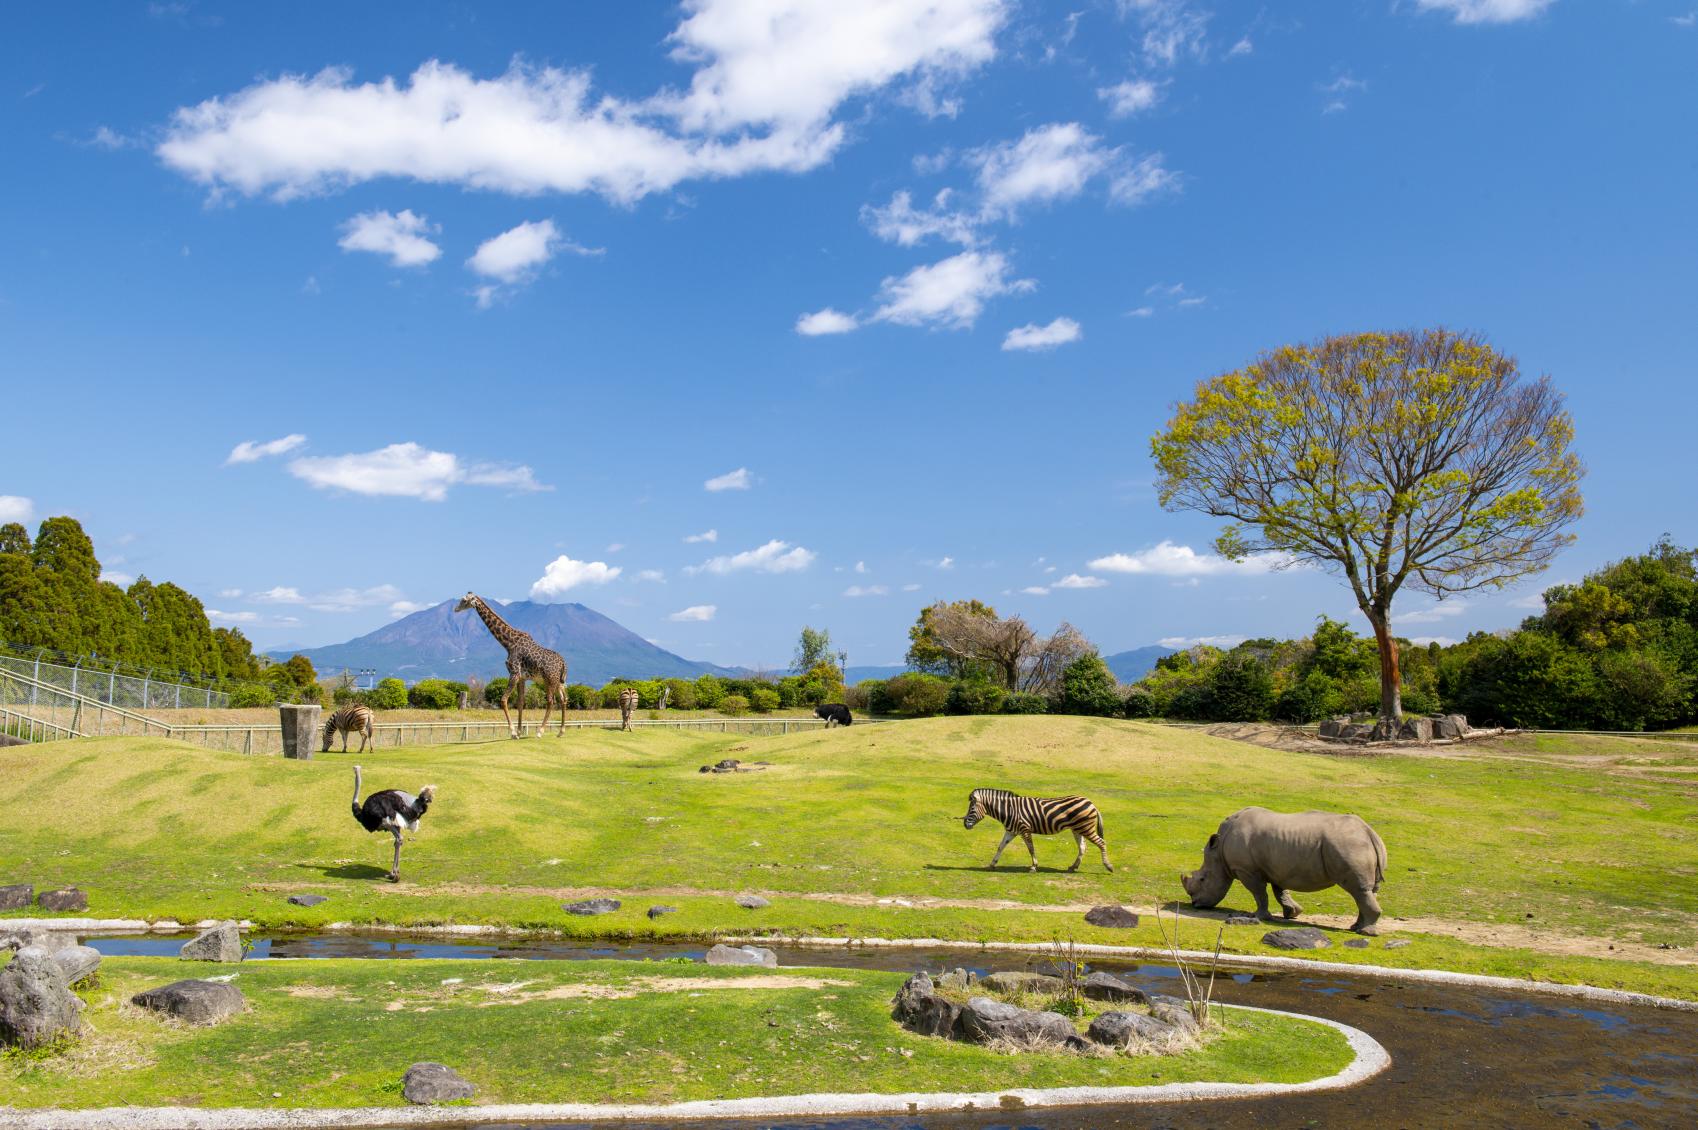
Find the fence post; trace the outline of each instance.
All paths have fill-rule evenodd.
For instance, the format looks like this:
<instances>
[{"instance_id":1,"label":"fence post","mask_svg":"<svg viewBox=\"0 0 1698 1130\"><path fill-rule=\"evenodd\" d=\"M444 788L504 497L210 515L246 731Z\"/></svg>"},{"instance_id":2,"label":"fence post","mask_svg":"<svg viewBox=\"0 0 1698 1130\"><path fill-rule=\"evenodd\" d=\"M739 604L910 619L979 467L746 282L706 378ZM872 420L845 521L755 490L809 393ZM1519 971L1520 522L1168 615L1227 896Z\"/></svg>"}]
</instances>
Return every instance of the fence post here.
<instances>
[{"instance_id":1,"label":"fence post","mask_svg":"<svg viewBox=\"0 0 1698 1130\"><path fill-rule=\"evenodd\" d=\"M284 757L291 759L310 760L313 753L313 741L319 728L320 706L312 704L283 704L279 706Z\"/></svg>"},{"instance_id":2,"label":"fence post","mask_svg":"<svg viewBox=\"0 0 1698 1130\"><path fill-rule=\"evenodd\" d=\"M175 708L180 709L181 707L181 683L177 683L175 686Z\"/></svg>"},{"instance_id":3,"label":"fence post","mask_svg":"<svg viewBox=\"0 0 1698 1130\"><path fill-rule=\"evenodd\" d=\"M78 684L78 677L80 670L80 658L72 669L72 674L70 692L73 696L77 694Z\"/></svg>"}]
</instances>

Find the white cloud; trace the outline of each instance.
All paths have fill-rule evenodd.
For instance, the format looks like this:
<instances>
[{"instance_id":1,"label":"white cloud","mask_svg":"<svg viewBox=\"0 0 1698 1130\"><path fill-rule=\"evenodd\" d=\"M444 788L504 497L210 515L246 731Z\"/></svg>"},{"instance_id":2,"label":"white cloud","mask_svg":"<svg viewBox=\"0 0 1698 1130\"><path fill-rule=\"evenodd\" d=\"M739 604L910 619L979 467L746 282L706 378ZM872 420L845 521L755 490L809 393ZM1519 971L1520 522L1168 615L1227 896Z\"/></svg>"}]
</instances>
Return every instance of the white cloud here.
<instances>
[{"instance_id":1,"label":"white cloud","mask_svg":"<svg viewBox=\"0 0 1698 1130\"><path fill-rule=\"evenodd\" d=\"M1109 104L1109 115L1114 118L1123 118L1154 107L1160 99L1161 90L1154 82L1144 79L1123 81L1113 86L1098 88L1097 93L1098 97Z\"/></svg>"},{"instance_id":2,"label":"white cloud","mask_svg":"<svg viewBox=\"0 0 1698 1130\"><path fill-rule=\"evenodd\" d=\"M714 620L717 609L716 605L708 604L691 606L669 615L668 620L676 622L702 622Z\"/></svg>"},{"instance_id":3,"label":"white cloud","mask_svg":"<svg viewBox=\"0 0 1698 1130\"><path fill-rule=\"evenodd\" d=\"M306 442L306 436L299 434L291 434L278 439L265 442L245 441L236 445L226 458L225 465L240 464L254 462L263 458L281 455L297 448Z\"/></svg>"},{"instance_id":4,"label":"white cloud","mask_svg":"<svg viewBox=\"0 0 1698 1130\"><path fill-rule=\"evenodd\" d=\"M776 574L806 569L818 555L814 551L777 539L773 539L758 548L733 555L723 555L712 558L700 565L685 567L685 573L692 575L704 572L720 575L746 570Z\"/></svg>"},{"instance_id":5,"label":"white cloud","mask_svg":"<svg viewBox=\"0 0 1698 1130\"><path fill-rule=\"evenodd\" d=\"M1553 4L1556 0L1415 0L1420 10L1450 13L1455 23L1464 25L1500 23L1509 23L1537 17Z\"/></svg>"},{"instance_id":6,"label":"white cloud","mask_svg":"<svg viewBox=\"0 0 1698 1130\"><path fill-rule=\"evenodd\" d=\"M1254 50L1254 46L1250 37L1246 35L1234 43L1227 53L1228 57L1240 57L1252 54Z\"/></svg>"},{"instance_id":7,"label":"white cloud","mask_svg":"<svg viewBox=\"0 0 1698 1130\"><path fill-rule=\"evenodd\" d=\"M10 495L0 495L0 522L8 522L27 523L32 519L34 511L32 498Z\"/></svg>"},{"instance_id":8,"label":"white cloud","mask_svg":"<svg viewBox=\"0 0 1698 1130\"><path fill-rule=\"evenodd\" d=\"M260 618L258 613L250 611L241 611L229 612L208 608L206 611L209 619L225 623L234 623L239 624L257 622Z\"/></svg>"},{"instance_id":9,"label":"white cloud","mask_svg":"<svg viewBox=\"0 0 1698 1130\"><path fill-rule=\"evenodd\" d=\"M699 534L685 535L682 540L686 544L707 543L715 543L718 539L718 529L710 529Z\"/></svg>"},{"instance_id":10,"label":"white cloud","mask_svg":"<svg viewBox=\"0 0 1698 1130\"><path fill-rule=\"evenodd\" d=\"M220 590L218 594L221 598L230 599L240 598L243 594L244 590L240 588L226 588Z\"/></svg>"},{"instance_id":11,"label":"white cloud","mask_svg":"<svg viewBox=\"0 0 1698 1130\"><path fill-rule=\"evenodd\" d=\"M1467 610L1467 601L1454 598L1449 600L1438 602L1428 607L1394 615L1391 623L1398 624L1425 623L1440 622L1460 616Z\"/></svg>"},{"instance_id":12,"label":"white cloud","mask_svg":"<svg viewBox=\"0 0 1698 1130\"><path fill-rule=\"evenodd\" d=\"M1159 646L1175 649L1185 649L1200 645L1229 649L1249 638L1242 635L1213 635L1194 637L1165 637L1157 641Z\"/></svg>"},{"instance_id":13,"label":"white cloud","mask_svg":"<svg viewBox=\"0 0 1698 1130\"><path fill-rule=\"evenodd\" d=\"M895 192L888 204L882 207L863 205L860 214L862 222L879 238L905 247L918 245L932 237L970 247L979 242L975 217L969 213L951 208L952 189L946 188L936 194L930 207L922 210L913 206L911 194L905 190Z\"/></svg>"},{"instance_id":14,"label":"white cloud","mask_svg":"<svg viewBox=\"0 0 1698 1130\"><path fill-rule=\"evenodd\" d=\"M1108 169L1115 161L1120 150L1103 148L1099 140L1077 123L1055 123L1031 129L1017 141L990 146L975 152L969 159L978 166L978 182L983 195L984 215L1010 217L1019 206L1035 203L1046 203L1075 197L1092 177Z\"/></svg>"},{"instance_id":15,"label":"white cloud","mask_svg":"<svg viewBox=\"0 0 1698 1130\"><path fill-rule=\"evenodd\" d=\"M598 561L592 562L579 561L563 554L548 563L543 576L530 587L530 595L533 600L546 601L556 598L581 585L601 585L611 582L621 574L622 568Z\"/></svg>"},{"instance_id":16,"label":"white cloud","mask_svg":"<svg viewBox=\"0 0 1698 1130\"><path fill-rule=\"evenodd\" d=\"M982 311L986 300L1000 295L1026 292L1036 288L1032 280L1009 279L1010 264L1000 252L967 251L933 264L916 267L903 277L884 279L874 319L903 325L954 328L970 327Z\"/></svg>"},{"instance_id":17,"label":"white cloud","mask_svg":"<svg viewBox=\"0 0 1698 1130\"><path fill-rule=\"evenodd\" d=\"M863 575L867 573L868 570L864 561L857 561L853 567L853 571L857 574Z\"/></svg>"},{"instance_id":18,"label":"white cloud","mask_svg":"<svg viewBox=\"0 0 1698 1130\"><path fill-rule=\"evenodd\" d=\"M626 548L625 543L613 542L606 547L605 552L610 554L619 552Z\"/></svg>"},{"instance_id":19,"label":"white cloud","mask_svg":"<svg viewBox=\"0 0 1698 1130\"><path fill-rule=\"evenodd\" d=\"M850 586L844 590L843 596L853 598L872 596L881 596L888 595L890 589L884 585L875 584L867 586L855 585Z\"/></svg>"},{"instance_id":20,"label":"white cloud","mask_svg":"<svg viewBox=\"0 0 1698 1130\"><path fill-rule=\"evenodd\" d=\"M1153 153L1120 167L1110 180L1109 197L1113 203L1134 207L1153 196L1170 189L1177 190L1180 182L1178 177L1164 167L1162 153Z\"/></svg>"},{"instance_id":21,"label":"white cloud","mask_svg":"<svg viewBox=\"0 0 1698 1130\"><path fill-rule=\"evenodd\" d=\"M1071 573L1055 582L1053 587L1061 589L1091 589L1105 587L1109 584L1102 578Z\"/></svg>"},{"instance_id":22,"label":"white cloud","mask_svg":"<svg viewBox=\"0 0 1698 1130\"><path fill-rule=\"evenodd\" d=\"M954 568L955 564L954 557L946 555L935 562L935 567L940 570L949 570Z\"/></svg>"},{"instance_id":23,"label":"white cloud","mask_svg":"<svg viewBox=\"0 0 1698 1130\"><path fill-rule=\"evenodd\" d=\"M1144 61L1151 66L1174 66L1183 55L1201 59L1207 52L1205 33L1210 14L1192 9L1186 0L1121 0L1120 9L1136 17L1144 32L1141 45Z\"/></svg>"},{"instance_id":24,"label":"white cloud","mask_svg":"<svg viewBox=\"0 0 1698 1130\"><path fill-rule=\"evenodd\" d=\"M855 315L847 314L830 307L827 307L817 311L800 315L795 324L795 332L804 336L816 336L840 334L850 332L860 327Z\"/></svg>"},{"instance_id":25,"label":"white cloud","mask_svg":"<svg viewBox=\"0 0 1698 1130\"><path fill-rule=\"evenodd\" d=\"M103 569L98 577L98 581L115 584L120 587L127 587L135 582L134 575L123 572Z\"/></svg>"},{"instance_id":26,"label":"white cloud","mask_svg":"<svg viewBox=\"0 0 1698 1130\"><path fill-rule=\"evenodd\" d=\"M1154 310L1152 306L1144 305L1127 311L1125 316L1141 318L1148 318L1154 314Z\"/></svg>"},{"instance_id":27,"label":"white cloud","mask_svg":"<svg viewBox=\"0 0 1698 1130\"><path fill-rule=\"evenodd\" d=\"M428 609L434 606L428 603L403 600L393 601L389 606L389 611L392 616L400 617Z\"/></svg>"},{"instance_id":28,"label":"white cloud","mask_svg":"<svg viewBox=\"0 0 1698 1130\"><path fill-rule=\"evenodd\" d=\"M361 608L390 605L404 601L404 595L395 585L384 584L361 589L346 587L305 595L297 588L290 586L277 586L267 590L251 594L248 598L251 603L292 605L304 605L315 611L326 612L350 612Z\"/></svg>"},{"instance_id":29,"label":"white cloud","mask_svg":"<svg viewBox=\"0 0 1698 1130\"><path fill-rule=\"evenodd\" d=\"M638 582L644 582L665 583L665 575L662 570L654 569L644 569L635 574L634 580Z\"/></svg>"},{"instance_id":30,"label":"white cloud","mask_svg":"<svg viewBox=\"0 0 1698 1130\"><path fill-rule=\"evenodd\" d=\"M290 473L317 488L344 490L364 495L412 497L428 501L443 501L450 487L457 484L492 486L527 492L554 489L536 481L531 468L479 462L467 463L452 453L433 451L412 442L390 445L371 452L294 459L288 466Z\"/></svg>"},{"instance_id":31,"label":"white cloud","mask_svg":"<svg viewBox=\"0 0 1698 1130\"><path fill-rule=\"evenodd\" d=\"M1034 585L1025 587L1019 590L1021 593L1040 596L1044 596L1050 594L1050 589L1046 587L1038 585Z\"/></svg>"},{"instance_id":32,"label":"white cloud","mask_svg":"<svg viewBox=\"0 0 1698 1130\"><path fill-rule=\"evenodd\" d=\"M100 125L85 144L94 147L114 151L130 148L139 144L138 140L118 133L104 125Z\"/></svg>"},{"instance_id":33,"label":"white cloud","mask_svg":"<svg viewBox=\"0 0 1698 1130\"><path fill-rule=\"evenodd\" d=\"M1255 554L1236 562L1212 553L1199 553L1189 547L1165 539L1157 545L1134 554L1116 553L1092 560L1087 565L1094 571L1146 575L1179 576L1230 574L1260 574L1279 568L1290 561L1284 555L1272 553Z\"/></svg>"},{"instance_id":34,"label":"white cloud","mask_svg":"<svg viewBox=\"0 0 1698 1130\"><path fill-rule=\"evenodd\" d=\"M1010 330L1001 345L1002 351L1031 350L1041 350L1080 340L1082 336L1082 330L1078 321L1063 316L1042 327L1034 323Z\"/></svg>"},{"instance_id":35,"label":"white cloud","mask_svg":"<svg viewBox=\"0 0 1698 1130\"><path fill-rule=\"evenodd\" d=\"M475 273L510 284L519 281L554 256L561 244L561 236L552 219L538 221L526 221L481 243L475 252L465 263Z\"/></svg>"},{"instance_id":36,"label":"white cloud","mask_svg":"<svg viewBox=\"0 0 1698 1130\"><path fill-rule=\"evenodd\" d=\"M1690 29L1698 25L1698 8L1685 14L1669 17L1669 22L1679 27Z\"/></svg>"},{"instance_id":37,"label":"white cloud","mask_svg":"<svg viewBox=\"0 0 1698 1130\"><path fill-rule=\"evenodd\" d=\"M1173 297L1185 292L1185 284L1181 282L1166 284L1157 282L1147 286L1144 292L1145 296L1162 295Z\"/></svg>"},{"instance_id":38,"label":"white cloud","mask_svg":"<svg viewBox=\"0 0 1698 1130\"><path fill-rule=\"evenodd\" d=\"M1326 84L1317 84L1317 89L1327 96L1323 101L1322 114L1332 114L1346 110L1349 106L1348 95L1367 89L1367 82L1355 78L1348 72L1343 72Z\"/></svg>"},{"instance_id":39,"label":"white cloud","mask_svg":"<svg viewBox=\"0 0 1698 1130\"><path fill-rule=\"evenodd\" d=\"M753 482L752 474L745 466L704 481L704 489L710 492L717 492L729 490L746 490L751 489Z\"/></svg>"},{"instance_id":40,"label":"white cloud","mask_svg":"<svg viewBox=\"0 0 1698 1130\"><path fill-rule=\"evenodd\" d=\"M299 590L293 587L276 586L265 591L253 594L250 598L253 602L266 603L298 604L307 602Z\"/></svg>"},{"instance_id":41,"label":"white cloud","mask_svg":"<svg viewBox=\"0 0 1698 1130\"><path fill-rule=\"evenodd\" d=\"M901 586L901 591L906 592L911 592L918 591L922 586L917 583L909 583Z\"/></svg>"},{"instance_id":42,"label":"white cloud","mask_svg":"<svg viewBox=\"0 0 1698 1130\"><path fill-rule=\"evenodd\" d=\"M1191 296L1179 300L1175 305L1179 308L1191 308L1203 305L1207 302L1207 296Z\"/></svg>"},{"instance_id":43,"label":"white cloud","mask_svg":"<svg viewBox=\"0 0 1698 1130\"><path fill-rule=\"evenodd\" d=\"M344 235L337 245L346 251L365 251L389 256L393 266L422 266L435 260L441 255L441 248L426 236L440 230L439 226L429 224L426 218L406 210L397 214L379 210L357 215L343 225Z\"/></svg>"},{"instance_id":44,"label":"white cloud","mask_svg":"<svg viewBox=\"0 0 1698 1130\"><path fill-rule=\"evenodd\" d=\"M1426 646L1433 643L1437 643L1442 647L1452 646L1461 641L1455 638L1446 636L1427 636L1423 637L1412 637L1409 642L1422 646Z\"/></svg>"},{"instance_id":45,"label":"white cloud","mask_svg":"<svg viewBox=\"0 0 1698 1130\"><path fill-rule=\"evenodd\" d=\"M513 65L501 76L481 79L449 63L429 59L406 78L358 83L345 67L258 81L245 89L177 110L156 153L167 166L221 194L230 192L286 199L391 177L523 195L594 192L625 204L693 178L727 178L764 170L804 171L824 164L849 136L834 116L843 102L905 80L919 89L911 101L944 106L935 89L995 57L994 36L1008 15L1009 0L861 0L853 5L802 0L688 0L685 19L670 36L675 60L695 66L688 89L629 100L595 92L589 71Z\"/></svg>"}]
</instances>

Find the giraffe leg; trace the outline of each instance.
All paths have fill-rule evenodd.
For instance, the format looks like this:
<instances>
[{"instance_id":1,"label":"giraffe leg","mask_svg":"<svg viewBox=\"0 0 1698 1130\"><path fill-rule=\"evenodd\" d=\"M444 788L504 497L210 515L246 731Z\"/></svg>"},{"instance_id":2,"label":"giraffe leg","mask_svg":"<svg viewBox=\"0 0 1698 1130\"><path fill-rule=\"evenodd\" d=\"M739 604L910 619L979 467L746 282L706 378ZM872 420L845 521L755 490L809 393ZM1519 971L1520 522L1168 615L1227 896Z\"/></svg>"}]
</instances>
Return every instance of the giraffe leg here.
<instances>
[{"instance_id":1,"label":"giraffe leg","mask_svg":"<svg viewBox=\"0 0 1698 1130\"><path fill-rule=\"evenodd\" d=\"M558 734L563 737L568 703L567 697L566 686L563 679L557 685L558 702L560 717L558 728Z\"/></svg>"},{"instance_id":2,"label":"giraffe leg","mask_svg":"<svg viewBox=\"0 0 1698 1130\"><path fill-rule=\"evenodd\" d=\"M546 729L554 703L554 685L545 677L544 681L545 691L545 713L539 729L539 737Z\"/></svg>"},{"instance_id":3,"label":"giraffe leg","mask_svg":"<svg viewBox=\"0 0 1698 1130\"><path fill-rule=\"evenodd\" d=\"M1030 870L1035 873L1038 869L1035 854L1035 849L1031 833L1022 833L1021 835L1024 842L1028 849L1031 860Z\"/></svg>"},{"instance_id":4,"label":"giraffe leg","mask_svg":"<svg viewBox=\"0 0 1698 1130\"><path fill-rule=\"evenodd\" d=\"M508 687L502 696L500 703L504 719L510 730L510 737L517 738L519 734L514 727L508 708L509 699L512 692L512 683L510 679Z\"/></svg>"},{"instance_id":5,"label":"giraffe leg","mask_svg":"<svg viewBox=\"0 0 1698 1130\"><path fill-rule=\"evenodd\" d=\"M1005 831L1005 833L989 865L989 869L994 870L1004 850L1014 837L1015 833L1011 830Z\"/></svg>"},{"instance_id":6,"label":"giraffe leg","mask_svg":"<svg viewBox=\"0 0 1698 1130\"><path fill-rule=\"evenodd\" d=\"M517 705L518 725L513 737L523 738L523 725L524 703L526 695L526 680L522 676L517 682Z\"/></svg>"}]
</instances>

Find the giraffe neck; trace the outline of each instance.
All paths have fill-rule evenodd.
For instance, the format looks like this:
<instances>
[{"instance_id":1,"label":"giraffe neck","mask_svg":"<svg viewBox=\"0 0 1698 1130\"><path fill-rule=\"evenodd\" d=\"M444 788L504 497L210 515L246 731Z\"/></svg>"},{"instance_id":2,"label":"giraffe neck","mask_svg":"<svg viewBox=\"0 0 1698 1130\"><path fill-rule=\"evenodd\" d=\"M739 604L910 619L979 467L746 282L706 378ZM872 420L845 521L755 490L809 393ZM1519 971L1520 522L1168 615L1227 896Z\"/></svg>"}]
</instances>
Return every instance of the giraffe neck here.
<instances>
[{"instance_id":1,"label":"giraffe neck","mask_svg":"<svg viewBox=\"0 0 1698 1130\"><path fill-rule=\"evenodd\" d=\"M494 638L510 652L516 644L525 638L525 633L513 628L494 612L483 600L479 599L474 606Z\"/></svg>"}]
</instances>

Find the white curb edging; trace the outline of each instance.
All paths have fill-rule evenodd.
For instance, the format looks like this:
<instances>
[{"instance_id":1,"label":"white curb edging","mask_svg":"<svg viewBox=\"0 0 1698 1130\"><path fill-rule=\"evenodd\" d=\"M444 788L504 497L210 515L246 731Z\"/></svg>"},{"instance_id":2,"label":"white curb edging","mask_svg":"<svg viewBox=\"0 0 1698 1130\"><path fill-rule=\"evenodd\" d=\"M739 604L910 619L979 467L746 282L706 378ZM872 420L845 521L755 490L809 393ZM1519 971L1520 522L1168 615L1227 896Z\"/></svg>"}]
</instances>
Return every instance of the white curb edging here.
<instances>
[{"instance_id":1,"label":"white curb edging","mask_svg":"<svg viewBox=\"0 0 1698 1130\"><path fill-rule=\"evenodd\" d=\"M444 1107L379 1107L275 1110L247 1108L208 1110L173 1107L127 1107L69 1111L55 1110L21 1111L0 1107L0 1130L290 1130L308 1127L368 1128L496 1122L585 1122L642 1119L692 1119L906 1114L968 1110L1003 1111L1037 1107L1183 1102L1291 1095L1351 1087L1385 1070L1393 1061L1384 1047L1363 1031L1330 1019L1277 1010L1220 1005L1227 1009L1295 1018L1341 1031L1355 1056L1349 1065L1331 1076L1300 1083L1181 1083L1117 1087L1076 1087L955 1093L834 1093L657 1104L514 1104Z\"/></svg>"}]
</instances>

